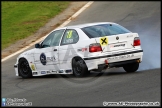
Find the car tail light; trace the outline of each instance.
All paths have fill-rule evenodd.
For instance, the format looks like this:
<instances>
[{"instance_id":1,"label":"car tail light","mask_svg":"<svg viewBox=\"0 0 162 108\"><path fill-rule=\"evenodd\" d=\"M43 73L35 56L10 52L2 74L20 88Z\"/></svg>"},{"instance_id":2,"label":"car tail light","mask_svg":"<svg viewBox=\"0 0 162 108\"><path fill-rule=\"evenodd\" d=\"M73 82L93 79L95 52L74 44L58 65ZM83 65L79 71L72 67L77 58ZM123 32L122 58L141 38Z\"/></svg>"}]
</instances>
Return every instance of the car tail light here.
<instances>
[{"instance_id":1,"label":"car tail light","mask_svg":"<svg viewBox=\"0 0 162 108\"><path fill-rule=\"evenodd\" d=\"M140 46L141 44L140 45L140 41L139 37L135 37L134 39L134 43L133 46Z\"/></svg>"},{"instance_id":2,"label":"car tail light","mask_svg":"<svg viewBox=\"0 0 162 108\"><path fill-rule=\"evenodd\" d=\"M97 52L102 51L102 49L100 43L92 43L94 44L90 44L89 47L89 52Z\"/></svg>"}]
</instances>

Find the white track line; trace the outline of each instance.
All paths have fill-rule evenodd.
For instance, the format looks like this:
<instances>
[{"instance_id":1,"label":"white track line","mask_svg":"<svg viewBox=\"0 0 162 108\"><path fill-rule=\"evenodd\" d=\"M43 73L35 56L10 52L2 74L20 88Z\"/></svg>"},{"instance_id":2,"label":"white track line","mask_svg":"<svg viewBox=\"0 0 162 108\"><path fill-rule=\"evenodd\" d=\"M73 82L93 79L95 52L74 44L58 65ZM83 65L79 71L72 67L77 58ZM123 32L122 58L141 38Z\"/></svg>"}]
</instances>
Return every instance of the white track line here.
<instances>
[{"instance_id":1,"label":"white track line","mask_svg":"<svg viewBox=\"0 0 162 108\"><path fill-rule=\"evenodd\" d=\"M92 1L91 1L86 4L79 10L68 19L62 24L58 27L56 28L64 27L65 26L72 21L71 19L76 17L88 7L94 2ZM18 51L2 59L1 58L1 62L2 62L20 53L32 46L37 43L38 43L44 39L48 34L38 40L21 49ZM52 29L52 31L53 31L53 30ZM49 31L49 33L50 33L50 32Z\"/></svg>"}]
</instances>

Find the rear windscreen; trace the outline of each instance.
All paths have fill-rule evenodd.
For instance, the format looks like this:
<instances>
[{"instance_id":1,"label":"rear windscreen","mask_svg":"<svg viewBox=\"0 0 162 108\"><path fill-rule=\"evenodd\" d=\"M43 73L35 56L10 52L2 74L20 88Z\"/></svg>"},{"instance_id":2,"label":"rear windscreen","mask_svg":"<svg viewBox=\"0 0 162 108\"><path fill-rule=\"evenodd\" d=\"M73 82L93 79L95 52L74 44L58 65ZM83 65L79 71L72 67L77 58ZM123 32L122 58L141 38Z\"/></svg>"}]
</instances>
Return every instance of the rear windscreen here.
<instances>
[{"instance_id":1,"label":"rear windscreen","mask_svg":"<svg viewBox=\"0 0 162 108\"><path fill-rule=\"evenodd\" d=\"M130 33L130 31L123 27L119 25L113 24L103 24L99 25L96 25L82 28L82 30L89 38L93 38L107 36L115 35L119 34Z\"/></svg>"}]
</instances>

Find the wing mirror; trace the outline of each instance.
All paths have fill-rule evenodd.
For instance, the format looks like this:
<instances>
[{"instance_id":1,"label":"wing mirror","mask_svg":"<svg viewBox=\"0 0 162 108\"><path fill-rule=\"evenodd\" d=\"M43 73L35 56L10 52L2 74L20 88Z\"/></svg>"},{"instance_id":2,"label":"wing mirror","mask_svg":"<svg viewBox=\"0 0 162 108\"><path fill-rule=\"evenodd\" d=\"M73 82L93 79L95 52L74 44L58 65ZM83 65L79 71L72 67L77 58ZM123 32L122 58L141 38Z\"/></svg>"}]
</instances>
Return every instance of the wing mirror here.
<instances>
[{"instance_id":1,"label":"wing mirror","mask_svg":"<svg viewBox=\"0 0 162 108\"><path fill-rule=\"evenodd\" d=\"M35 48L40 48L40 44L38 42L36 45L35 43Z\"/></svg>"}]
</instances>

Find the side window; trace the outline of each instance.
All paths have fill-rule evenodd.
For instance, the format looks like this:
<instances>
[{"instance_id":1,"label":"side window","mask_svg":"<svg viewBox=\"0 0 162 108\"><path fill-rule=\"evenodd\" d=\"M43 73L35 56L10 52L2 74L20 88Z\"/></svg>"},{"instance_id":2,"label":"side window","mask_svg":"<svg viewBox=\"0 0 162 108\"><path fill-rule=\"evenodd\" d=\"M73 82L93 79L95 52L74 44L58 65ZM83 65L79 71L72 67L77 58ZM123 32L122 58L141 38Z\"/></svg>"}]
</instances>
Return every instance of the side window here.
<instances>
[{"instance_id":1,"label":"side window","mask_svg":"<svg viewBox=\"0 0 162 108\"><path fill-rule=\"evenodd\" d=\"M77 31L72 29L67 29L65 32L61 42L61 45L73 44L78 42L79 38Z\"/></svg>"},{"instance_id":2,"label":"side window","mask_svg":"<svg viewBox=\"0 0 162 108\"><path fill-rule=\"evenodd\" d=\"M44 48L54 46L59 46L59 44L62 34L63 36L64 29L60 30L58 30L53 32L47 36L45 40L42 42L41 47L42 48Z\"/></svg>"}]
</instances>

